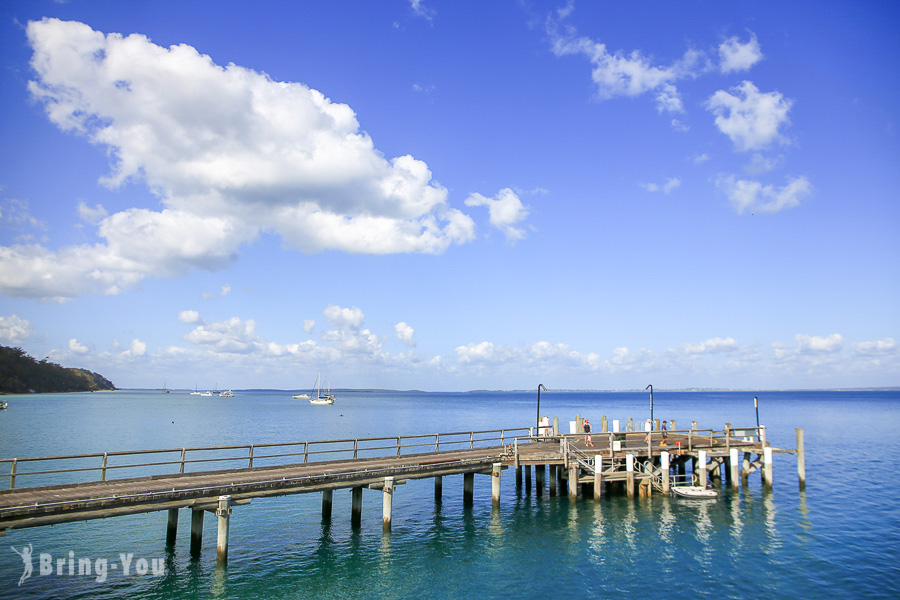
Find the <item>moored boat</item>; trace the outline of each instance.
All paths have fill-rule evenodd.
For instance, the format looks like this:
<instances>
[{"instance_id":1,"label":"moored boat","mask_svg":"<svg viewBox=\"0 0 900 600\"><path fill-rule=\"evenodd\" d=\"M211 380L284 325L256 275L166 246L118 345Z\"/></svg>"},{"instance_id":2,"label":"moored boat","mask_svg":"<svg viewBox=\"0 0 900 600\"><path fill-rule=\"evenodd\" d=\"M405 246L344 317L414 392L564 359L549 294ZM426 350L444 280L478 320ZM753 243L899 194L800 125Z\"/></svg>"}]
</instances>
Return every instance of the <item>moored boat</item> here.
<instances>
[{"instance_id":1,"label":"moored boat","mask_svg":"<svg viewBox=\"0 0 900 600\"><path fill-rule=\"evenodd\" d=\"M709 489L699 486L675 486L671 488L673 493L678 496L686 498L717 498L717 493L715 490Z\"/></svg>"}]
</instances>

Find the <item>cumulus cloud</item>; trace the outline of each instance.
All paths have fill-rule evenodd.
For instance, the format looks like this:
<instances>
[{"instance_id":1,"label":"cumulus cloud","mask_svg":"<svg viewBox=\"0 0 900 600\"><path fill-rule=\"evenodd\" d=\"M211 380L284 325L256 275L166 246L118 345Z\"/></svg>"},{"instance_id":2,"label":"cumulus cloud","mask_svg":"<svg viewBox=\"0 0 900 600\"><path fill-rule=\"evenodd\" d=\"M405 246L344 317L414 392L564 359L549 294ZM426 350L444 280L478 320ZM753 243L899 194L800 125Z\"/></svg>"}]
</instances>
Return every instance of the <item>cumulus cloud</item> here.
<instances>
[{"instance_id":1,"label":"cumulus cloud","mask_svg":"<svg viewBox=\"0 0 900 600\"><path fill-rule=\"evenodd\" d=\"M524 238L525 234L524 229L515 226L526 218L529 212L515 192L508 188L504 188L493 198L489 198L477 193L471 194L465 201L466 206L487 206L491 225L502 231L508 241L514 241Z\"/></svg>"},{"instance_id":2,"label":"cumulus cloud","mask_svg":"<svg viewBox=\"0 0 900 600\"><path fill-rule=\"evenodd\" d=\"M100 208L81 207L82 219L98 220L99 243L52 251L35 244L0 248L0 291L15 296L68 298L87 293L117 294L148 277L177 277L192 269L216 270L236 259L237 250L265 231L280 235L286 244L305 253L333 249L354 253L437 253L474 239L474 220L447 205L447 190L433 180L427 164L408 155L387 159L374 146L348 105L332 102L320 92L299 83L273 81L267 75L232 64L222 67L186 44L163 48L141 35L102 34L81 23L47 19L27 24L35 78L28 87L56 126L106 149L112 161L111 171L101 182L111 187L143 182L163 202L161 212L135 208L103 217Z\"/></svg>"},{"instance_id":3,"label":"cumulus cloud","mask_svg":"<svg viewBox=\"0 0 900 600\"><path fill-rule=\"evenodd\" d=\"M189 324L199 323L201 320L200 316L198 312L193 310L184 310L179 312L178 318L181 322Z\"/></svg>"},{"instance_id":4,"label":"cumulus cloud","mask_svg":"<svg viewBox=\"0 0 900 600\"><path fill-rule=\"evenodd\" d=\"M777 142L784 144L788 141L779 130L789 123L788 114L793 102L778 92L763 93L751 82L745 81L728 91L718 90L706 101L706 108L715 115L715 123L719 130L730 138L736 150L743 151L763 149Z\"/></svg>"},{"instance_id":5,"label":"cumulus cloud","mask_svg":"<svg viewBox=\"0 0 900 600\"><path fill-rule=\"evenodd\" d=\"M743 43L736 36L730 37L719 46L719 56L720 62L719 67L722 73L729 73L735 71L747 70L763 58L759 44L756 35L751 33L750 41Z\"/></svg>"},{"instance_id":6,"label":"cumulus cloud","mask_svg":"<svg viewBox=\"0 0 900 600\"><path fill-rule=\"evenodd\" d=\"M748 212L776 213L798 205L802 199L811 193L812 187L809 181L803 176L790 179L786 185L781 187L770 185L764 185L757 181L736 179L735 175L720 175L717 179L716 185L728 198L737 214Z\"/></svg>"},{"instance_id":7,"label":"cumulus cloud","mask_svg":"<svg viewBox=\"0 0 900 600\"><path fill-rule=\"evenodd\" d=\"M235 316L225 321L201 324L184 336L185 340L201 346L207 347L217 352L243 354L255 352L264 347L262 340L255 334L255 321L251 319L244 321Z\"/></svg>"},{"instance_id":8,"label":"cumulus cloud","mask_svg":"<svg viewBox=\"0 0 900 600\"><path fill-rule=\"evenodd\" d=\"M852 348L857 355L866 356L888 355L896 352L896 344L894 338L888 337L881 340L855 343Z\"/></svg>"},{"instance_id":9,"label":"cumulus cloud","mask_svg":"<svg viewBox=\"0 0 900 600\"><path fill-rule=\"evenodd\" d=\"M838 351L843 347L843 335L836 333L826 336L811 336L803 334L798 334L794 336L798 344L798 348L801 353L830 353Z\"/></svg>"},{"instance_id":10,"label":"cumulus cloud","mask_svg":"<svg viewBox=\"0 0 900 600\"><path fill-rule=\"evenodd\" d=\"M98 204L93 207L89 207L84 201L78 203L78 213L80 218L85 222L92 225L97 225L105 219L108 215L108 213L102 205Z\"/></svg>"},{"instance_id":11,"label":"cumulus cloud","mask_svg":"<svg viewBox=\"0 0 900 600\"><path fill-rule=\"evenodd\" d=\"M725 338L717 337L708 339L702 342L683 344L682 349L683 353L689 355L709 354L731 352L738 349L738 343L734 338L730 337Z\"/></svg>"},{"instance_id":12,"label":"cumulus cloud","mask_svg":"<svg viewBox=\"0 0 900 600\"><path fill-rule=\"evenodd\" d=\"M138 339L132 339L131 346L129 352L131 356L139 357L146 355L147 344Z\"/></svg>"},{"instance_id":13,"label":"cumulus cloud","mask_svg":"<svg viewBox=\"0 0 900 600\"><path fill-rule=\"evenodd\" d=\"M673 177L672 178L668 178L664 184L648 183L641 183L639 185L649 192L654 192L661 191L665 194L667 194L681 185L680 179Z\"/></svg>"},{"instance_id":14,"label":"cumulus cloud","mask_svg":"<svg viewBox=\"0 0 900 600\"><path fill-rule=\"evenodd\" d=\"M31 339L35 334L35 327L27 320L19 317L15 314L8 316L0 316L0 340L10 344L18 345Z\"/></svg>"},{"instance_id":15,"label":"cumulus cloud","mask_svg":"<svg viewBox=\"0 0 900 600\"><path fill-rule=\"evenodd\" d=\"M76 338L71 338L68 343L68 347L71 352L78 355L83 355L89 353L89 348L85 345L79 342Z\"/></svg>"},{"instance_id":16,"label":"cumulus cloud","mask_svg":"<svg viewBox=\"0 0 900 600\"><path fill-rule=\"evenodd\" d=\"M399 322L394 327L397 338L402 342L413 347L415 343L413 338L414 334L414 329L405 322Z\"/></svg>"}]
</instances>

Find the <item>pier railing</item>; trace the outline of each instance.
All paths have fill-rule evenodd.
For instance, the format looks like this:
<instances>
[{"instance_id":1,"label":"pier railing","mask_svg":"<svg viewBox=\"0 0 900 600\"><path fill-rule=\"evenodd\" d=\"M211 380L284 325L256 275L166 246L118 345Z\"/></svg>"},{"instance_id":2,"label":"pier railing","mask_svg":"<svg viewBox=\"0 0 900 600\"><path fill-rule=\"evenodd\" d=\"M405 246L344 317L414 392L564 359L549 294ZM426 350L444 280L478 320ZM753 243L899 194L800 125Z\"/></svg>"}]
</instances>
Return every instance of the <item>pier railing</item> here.
<instances>
[{"instance_id":1,"label":"pier railing","mask_svg":"<svg viewBox=\"0 0 900 600\"><path fill-rule=\"evenodd\" d=\"M275 443L119 451L53 456L0 459L0 463L9 464L9 471L0 475L0 480L7 477L9 490L21 486L21 479L27 477L26 486L64 484L139 476L162 475L228 468L261 468L292 464L354 459L392 457L415 454L464 449L504 446L517 437L527 437L529 428L519 428L397 436ZM97 474L92 478L84 478L84 474Z\"/></svg>"}]
</instances>

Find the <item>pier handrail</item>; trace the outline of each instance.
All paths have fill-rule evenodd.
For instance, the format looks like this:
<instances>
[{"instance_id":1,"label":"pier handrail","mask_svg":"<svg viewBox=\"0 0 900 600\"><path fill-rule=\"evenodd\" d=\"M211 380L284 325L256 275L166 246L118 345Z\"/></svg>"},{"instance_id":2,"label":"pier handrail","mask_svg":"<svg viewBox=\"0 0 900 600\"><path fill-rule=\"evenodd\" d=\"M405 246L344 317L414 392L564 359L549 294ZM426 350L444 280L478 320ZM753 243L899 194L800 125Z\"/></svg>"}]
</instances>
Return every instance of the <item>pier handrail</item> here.
<instances>
[{"instance_id":1,"label":"pier handrail","mask_svg":"<svg viewBox=\"0 0 900 600\"><path fill-rule=\"evenodd\" d=\"M336 458L374 458L466 448L503 446L518 435L529 431L528 427L501 429L345 439L229 445L117 451L51 456L0 458L0 463L11 464L9 473L0 474L0 478L9 478L9 489L15 489L17 478L28 476L92 472L100 471L99 481L106 481L107 471L156 467L178 466L178 473L185 473L188 465L211 463L225 463L244 462L247 466L238 468L257 468L291 464L282 459L301 457L297 462L309 463ZM52 461L66 463L67 467L23 472L18 468L24 463L38 463ZM151 458L148 462L129 462L122 464L109 464L110 457L145 457ZM161 456L175 453L179 456L177 460L153 460L152 455ZM280 452L260 454L259 449L282 449ZM102 459L100 466L88 463L89 459ZM265 465L259 465L259 461L267 461ZM188 459L189 453L197 457ZM233 451L243 451L239 456Z\"/></svg>"}]
</instances>

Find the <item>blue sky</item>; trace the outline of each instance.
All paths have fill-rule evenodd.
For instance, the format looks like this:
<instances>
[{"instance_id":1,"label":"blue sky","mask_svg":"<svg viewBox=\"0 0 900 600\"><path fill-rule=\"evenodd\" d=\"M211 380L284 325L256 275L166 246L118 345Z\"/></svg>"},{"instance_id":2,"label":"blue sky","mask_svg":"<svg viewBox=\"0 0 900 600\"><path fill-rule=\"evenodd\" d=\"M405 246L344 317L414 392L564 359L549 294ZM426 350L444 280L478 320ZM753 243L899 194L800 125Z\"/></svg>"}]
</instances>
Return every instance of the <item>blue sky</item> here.
<instances>
[{"instance_id":1,"label":"blue sky","mask_svg":"<svg viewBox=\"0 0 900 600\"><path fill-rule=\"evenodd\" d=\"M890 3L862 2L409 2L8 2L0 6L0 124L0 342L64 364L99 371L121 387L304 388L324 371L338 387L441 390L554 388L568 389L869 387L900 385L900 293L897 190L900 186L898 9Z\"/></svg>"}]
</instances>

